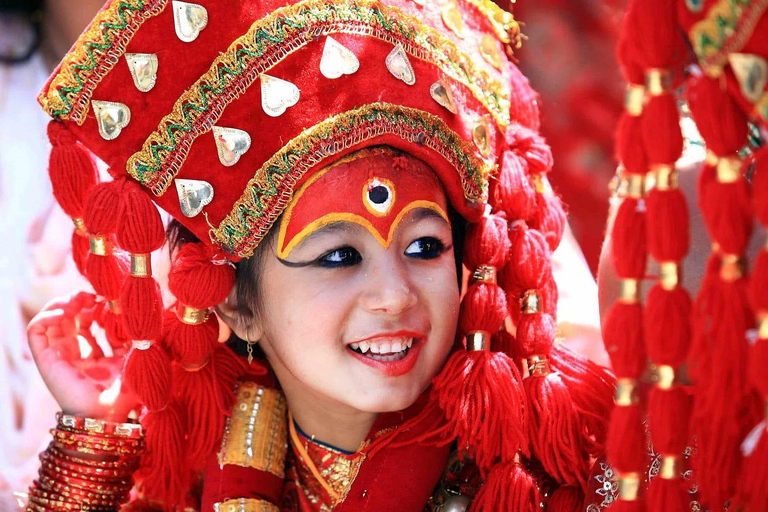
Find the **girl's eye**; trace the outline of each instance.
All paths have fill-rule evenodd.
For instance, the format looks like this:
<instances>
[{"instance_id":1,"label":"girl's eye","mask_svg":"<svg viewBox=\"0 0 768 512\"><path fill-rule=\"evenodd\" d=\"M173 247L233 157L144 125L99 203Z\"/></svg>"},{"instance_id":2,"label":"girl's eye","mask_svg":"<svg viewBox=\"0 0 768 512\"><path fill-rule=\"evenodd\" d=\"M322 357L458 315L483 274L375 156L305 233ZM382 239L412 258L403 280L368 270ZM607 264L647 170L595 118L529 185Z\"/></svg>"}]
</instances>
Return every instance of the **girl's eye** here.
<instances>
[{"instance_id":1,"label":"girl's eye","mask_svg":"<svg viewBox=\"0 0 768 512\"><path fill-rule=\"evenodd\" d=\"M362 257L358 251L351 247L343 247L331 251L318 258L317 262L318 266L334 268L337 267L343 267L355 265L362 261Z\"/></svg>"},{"instance_id":2,"label":"girl's eye","mask_svg":"<svg viewBox=\"0 0 768 512\"><path fill-rule=\"evenodd\" d=\"M439 239L432 237L424 237L411 243L405 251L406 255L414 258L425 259L434 259L440 256L446 249L444 243Z\"/></svg>"}]
</instances>

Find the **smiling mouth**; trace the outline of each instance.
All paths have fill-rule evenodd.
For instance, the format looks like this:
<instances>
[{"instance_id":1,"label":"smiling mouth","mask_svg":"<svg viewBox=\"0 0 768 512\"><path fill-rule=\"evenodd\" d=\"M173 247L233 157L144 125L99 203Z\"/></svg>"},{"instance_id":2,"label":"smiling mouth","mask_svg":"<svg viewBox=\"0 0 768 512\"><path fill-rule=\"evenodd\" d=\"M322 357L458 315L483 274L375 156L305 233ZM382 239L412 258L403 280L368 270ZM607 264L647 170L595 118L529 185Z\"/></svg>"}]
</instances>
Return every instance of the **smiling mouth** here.
<instances>
[{"instance_id":1,"label":"smiling mouth","mask_svg":"<svg viewBox=\"0 0 768 512\"><path fill-rule=\"evenodd\" d=\"M401 360L406 357L414 342L414 338L406 338L394 338L387 340L364 341L357 343L352 343L347 346L350 350L373 360L383 362L392 362Z\"/></svg>"}]
</instances>

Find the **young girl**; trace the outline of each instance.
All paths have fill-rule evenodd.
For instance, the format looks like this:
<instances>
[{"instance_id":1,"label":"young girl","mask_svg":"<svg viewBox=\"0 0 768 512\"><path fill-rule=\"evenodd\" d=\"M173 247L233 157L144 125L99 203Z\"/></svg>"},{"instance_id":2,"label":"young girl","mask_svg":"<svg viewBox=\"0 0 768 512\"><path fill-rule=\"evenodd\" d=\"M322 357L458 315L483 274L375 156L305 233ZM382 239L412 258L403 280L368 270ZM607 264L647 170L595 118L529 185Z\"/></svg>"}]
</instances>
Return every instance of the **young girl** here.
<instances>
[{"instance_id":1,"label":"young girl","mask_svg":"<svg viewBox=\"0 0 768 512\"><path fill-rule=\"evenodd\" d=\"M347 0L238 3L122 0L109 3L75 45L39 97L51 117L51 177L55 196L74 222L73 255L99 297L82 295L47 309L30 324L30 342L41 372L63 410L29 500L29 510L117 508L126 498L136 470L138 496L130 507L217 510L533 510L574 511L609 503L603 480L589 477L603 451L612 384L610 375L554 344L556 293L549 257L563 235L564 211L545 180L552 158L539 134L535 95L506 55L520 43L514 17L487 1L440 2ZM153 201L174 217L169 287L178 301L164 312L148 256L166 237ZM119 357L104 357L88 331L91 320L100 323L115 354L127 349L122 380L110 381L123 363ZM109 164L114 180L98 184L86 148ZM71 365L73 347L75 338L90 356ZM127 422L130 410L141 410L141 425Z\"/></svg>"}]
</instances>

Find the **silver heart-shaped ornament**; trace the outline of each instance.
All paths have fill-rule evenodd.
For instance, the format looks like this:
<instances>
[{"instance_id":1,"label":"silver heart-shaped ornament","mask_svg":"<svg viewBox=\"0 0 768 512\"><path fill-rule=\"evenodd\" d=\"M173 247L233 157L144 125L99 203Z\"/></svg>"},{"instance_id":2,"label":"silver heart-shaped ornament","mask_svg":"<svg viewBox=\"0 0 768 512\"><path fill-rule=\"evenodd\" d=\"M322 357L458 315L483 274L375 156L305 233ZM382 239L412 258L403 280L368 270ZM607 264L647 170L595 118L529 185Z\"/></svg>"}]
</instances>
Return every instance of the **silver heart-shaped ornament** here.
<instances>
[{"instance_id":1,"label":"silver heart-shaped ornament","mask_svg":"<svg viewBox=\"0 0 768 512\"><path fill-rule=\"evenodd\" d=\"M453 114L458 113L453 99L452 94L446 84L441 79L430 86L430 95L437 103L444 107Z\"/></svg>"},{"instance_id":2,"label":"silver heart-shaped ornament","mask_svg":"<svg viewBox=\"0 0 768 512\"><path fill-rule=\"evenodd\" d=\"M138 90L142 92L148 92L154 87L157 79L158 63L158 59L156 54L135 53L126 53L125 58L135 85Z\"/></svg>"},{"instance_id":3,"label":"silver heart-shaped ornament","mask_svg":"<svg viewBox=\"0 0 768 512\"><path fill-rule=\"evenodd\" d=\"M208 20L208 14L206 9L202 6L197 4L173 0L172 4L174 17L174 24L177 37L184 42L191 42L195 40L203 29L207 26Z\"/></svg>"},{"instance_id":4,"label":"silver heart-shaped ornament","mask_svg":"<svg viewBox=\"0 0 768 512\"><path fill-rule=\"evenodd\" d=\"M242 155L247 152L251 145L251 136L246 132L239 129L214 126L212 130L214 136L220 162L226 166L232 166L237 163Z\"/></svg>"},{"instance_id":5,"label":"silver heart-shaped ornament","mask_svg":"<svg viewBox=\"0 0 768 512\"><path fill-rule=\"evenodd\" d=\"M112 140L118 137L123 129L127 126L131 119L131 112L127 105L117 102L92 100L92 105L96 119L100 135L106 140Z\"/></svg>"},{"instance_id":6,"label":"silver heart-shaped ornament","mask_svg":"<svg viewBox=\"0 0 768 512\"><path fill-rule=\"evenodd\" d=\"M340 77L345 74L350 75L356 72L359 68L359 61L353 52L328 35L323 51L320 64L320 71L326 78L335 79Z\"/></svg>"},{"instance_id":7,"label":"silver heart-shaped ornament","mask_svg":"<svg viewBox=\"0 0 768 512\"><path fill-rule=\"evenodd\" d=\"M272 117L278 117L284 113L286 109L295 105L298 101L300 97L300 90L296 85L288 81L264 74L261 74L261 91L262 107L266 114Z\"/></svg>"},{"instance_id":8,"label":"silver heart-shaped ornament","mask_svg":"<svg viewBox=\"0 0 768 512\"><path fill-rule=\"evenodd\" d=\"M385 62L388 69L392 75L401 80L408 85L414 85L416 80L415 74L406 52L400 43L398 42L386 58Z\"/></svg>"},{"instance_id":9,"label":"silver heart-shaped ornament","mask_svg":"<svg viewBox=\"0 0 768 512\"><path fill-rule=\"evenodd\" d=\"M749 54L731 53L728 57L730 64L740 86L740 90L746 99L753 103L757 102L761 97L768 81L768 65L765 59L757 55Z\"/></svg>"},{"instance_id":10,"label":"silver heart-shaped ornament","mask_svg":"<svg viewBox=\"0 0 768 512\"><path fill-rule=\"evenodd\" d=\"M211 203L214 194L214 190L210 183L201 180L181 179L176 179L175 183L182 213L188 217L194 217L202 211L203 207Z\"/></svg>"}]
</instances>

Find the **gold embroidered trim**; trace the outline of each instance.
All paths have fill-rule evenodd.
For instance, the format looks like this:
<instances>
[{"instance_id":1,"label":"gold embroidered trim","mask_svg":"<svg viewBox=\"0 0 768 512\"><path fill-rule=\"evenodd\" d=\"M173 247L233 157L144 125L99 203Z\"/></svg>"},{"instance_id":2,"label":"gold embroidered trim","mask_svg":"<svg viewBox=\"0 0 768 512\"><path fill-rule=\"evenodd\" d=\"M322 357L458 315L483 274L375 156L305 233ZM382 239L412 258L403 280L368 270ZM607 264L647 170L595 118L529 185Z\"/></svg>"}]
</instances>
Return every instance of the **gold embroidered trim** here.
<instances>
[{"instance_id":1,"label":"gold embroidered trim","mask_svg":"<svg viewBox=\"0 0 768 512\"><path fill-rule=\"evenodd\" d=\"M217 512L278 512L281 510L277 506L264 500L248 498L240 498L238 499L230 499L223 502L215 503L213 508Z\"/></svg>"},{"instance_id":2,"label":"gold embroidered trim","mask_svg":"<svg viewBox=\"0 0 768 512\"><path fill-rule=\"evenodd\" d=\"M510 44L516 49L521 47L521 41L522 37L519 24L515 19L512 13L503 9L491 0L463 0L467 3L475 7L483 15L488 19L491 24L498 39L503 43Z\"/></svg>"},{"instance_id":3,"label":"gold embroidered trim","mask_svg":"<svg viewBox=\"0 0 768 512\"><path fill-rule=\"evenodd\" d=\"M392 134L432 149L445 158L459 172L466 199L474 202L483 201L488 178L492 170L491 165L474 155L472 145L450 129L441 118L417 109L384 103L373 103L331 117L306 130L285 145L259 168L248 183L242 196L234 204L229 214L209 233L212 243L225 247L230 253L243 257L249 257L257 245L292 198L294 186L306 171L324 159L352 146L384 134Z\"/></svg>"},{"instance_id":4,"label":"gold embroidered trim","mask_svg":"<svg viewBox=\"0 0 768 512\"><path fill-rule=\"evenodd\" d=\"M63 60L57 73L46 88L38 95L38 101L46 112L53 118L72 120L79 124L83 123L88 112L92 93L101 80L117 63L134 34L147 19L160 13L166 6L168 0L113 0L110 6L96 16L88 28L78 39L72 50Z\"/></svg>"},{"instance_id":5,"label":"gold embroidered trim","mask_svg":"<svg viewBox=\"0 0 768 512\"><path fill-rule=\"evenodd\" d=\"M436 30L394 8L369 0L307 0L277 10L252 24L248 32L230 45L228 50L217 58L206 73L176 101L173 111L161 120L156 131L147 138L140 151L131 156L126 164L127 172L159 197L164 193L181 167L195 139L212 128L228 104L238 97L264 73L295 51L324 35L336 33L351 33L374 37L393 44L401 44L406 51L415 57L435 64L447 75L466 86L487 109L502 128L510 123L510 90L473 63L472 58L462 52L446 37Z\"/></svg>"},{"instance_id":6,"label":"gold embroidered trim","mask_svg":"<svg viewBox=\"0 0 768 512\"><path fill-rule=\"evenodd\" d=\"M727 62L728 54L739 52L750 38L757 24L768 5L768 0L720 0L709 9L705 18L694 25L689 32L689 39L703 69L711 76L719 76Z\"/></svg>"},{"instance_id":7,"label":"gold embroidered trim","mask_svg":"<svg viewBox=\"0 0 768 512\"><path fill-rule=\"evenodd\" d=\"M270 473L280 478L285 477L285 460L287 448L287 403L282 393L275 389L264 388L255 383L242 382L236 390L237 400L231 417L227 419L221 449L218 457L220 465L228 464L253 468ZM237 509L241 510L262 510L260 509Z\"/></svg>"}]
</instances>

